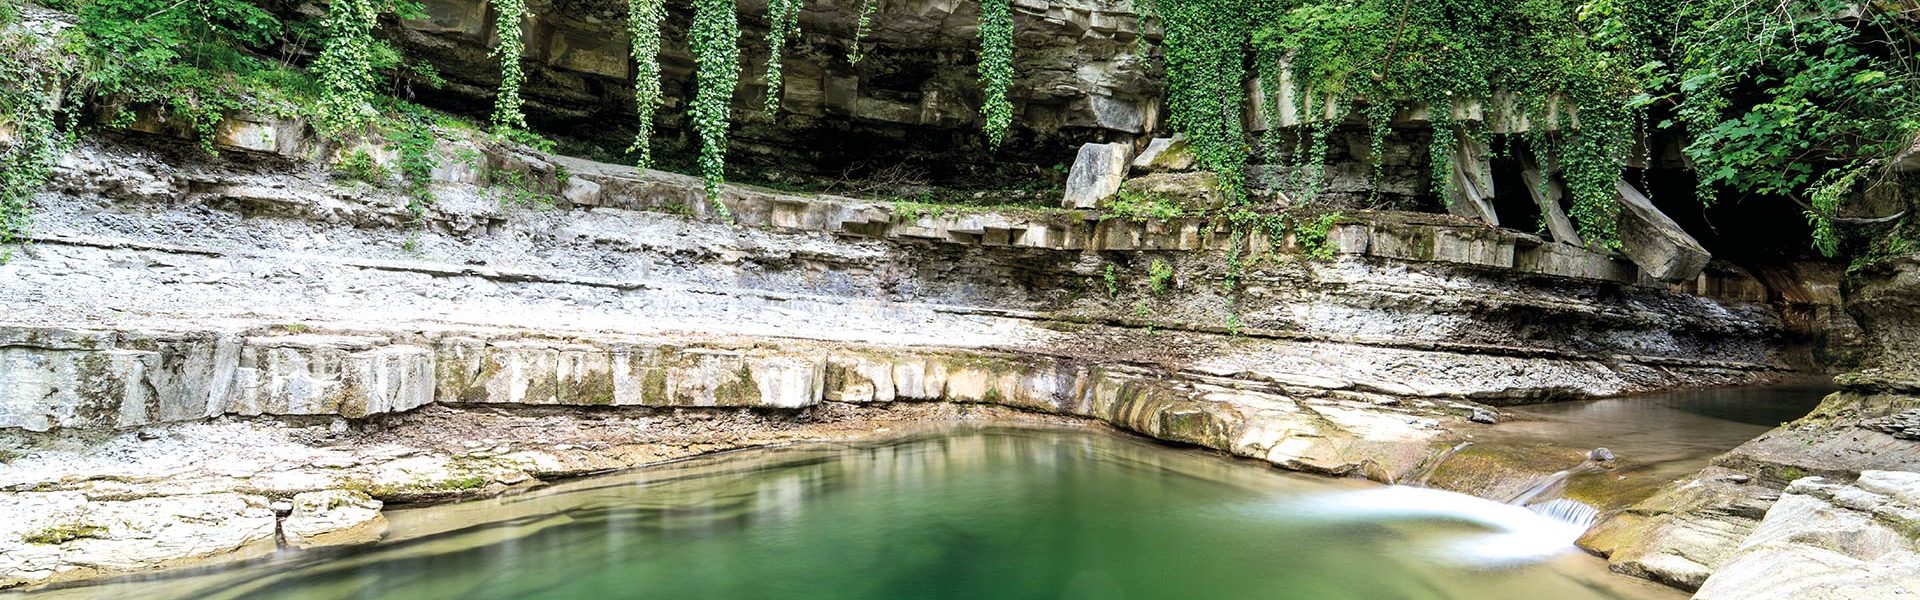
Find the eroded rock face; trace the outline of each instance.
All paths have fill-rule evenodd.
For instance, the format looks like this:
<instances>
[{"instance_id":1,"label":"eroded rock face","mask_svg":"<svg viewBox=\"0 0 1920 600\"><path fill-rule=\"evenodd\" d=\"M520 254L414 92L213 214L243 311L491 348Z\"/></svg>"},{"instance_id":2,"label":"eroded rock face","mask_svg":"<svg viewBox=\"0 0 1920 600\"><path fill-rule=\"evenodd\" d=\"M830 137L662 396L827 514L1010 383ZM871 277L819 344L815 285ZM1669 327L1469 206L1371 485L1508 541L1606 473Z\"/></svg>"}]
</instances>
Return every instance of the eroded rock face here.
<instances>
[{"instance_id":1,"label":"eroded rock face","mask_svg":"<svg viewBox=\"0 0 1920 600\"><path fill-rule=\"evenodd\" d=\"M1848 311L1857 319L1871 349L1867 366L1873 370L1873 378L1885 382L1881 387L1902 387L1898 382L1913 390L1907 393L1920 393L1920 255L1887 260L1843 281Z\"/></svg>"},{"instance_id":2,"label":"eroded rock face","mask_svg":"<svg viewBox=\"0 0 1920 600\"><path fill-rule=\"evenodd\" d=\"M345 490L325 490L298 494L292 498L292 512L279 524L283 539L292 546L300 548L370 543L380 540L387 527L387 521L381 510L383 503L370 497L364 492Z\"/></svg>"},{"instance_id":3,"label":"eroded rock face","mask_svg":"<svg viewBox=\"0 0 1920 600\"><path fill-rule=\"evenodd\" d=\"M1656 495L1602 521L1580 539L1580 546L1609 557L1612 569L1689 589L1698 588L1726 569L1751 546L1768 543L1761 536L1766 521L1795 520L1810 514L1805 498L1789 505L1778 519L1783 497L1798 493L1788 484L1814 474L1842 481L1866 477L1864 473L1880 471L1920 472L1920 443L1898 438L1872 425L1884 417L1920 407L1920 398L1851 388L1828 397L1808 416L1787 424L1714 459L1713 466L1689 478L1668 485ZM1836 575L1827 582L1834 585L1846 578ZM1724 594L1718 598L1743 598Z\"/></svg>"},{"instance_id":4,"label":"eroded rock face","mask_svg":"<svg viewBox=\"0 0 1920 600\"><path fill-rule=\"evenodd\" d=\"M0 493L0 588L82 579L123 572L157 569L189 563L256 558L274 550L275 518L264 497L230 493L214 493L118 500L94 500L79 492L34 492Z\"/></svg>"},{"instance_id":5,"label":"eroded rock face","mask_svg":"<svg viewBox=\"0 0 1920 600\"><path fill-rule=\"evenodd\" d=\"M1743 543L1700 588L1694 598L1701 600L1876 599L1920 596L1920 473L1868 470L1851 484L1839 484L1816 476L1794 481Z\"/></svg>"},{"instance_id":6,"label":"eroded rock face","mask_svg":"<svg viewBox=\"0 0 1920 600\"><path fill-rule=\"evenodd\" d=\"M851 61L861 1L843 0L809 3L799 18L799 39L788 42L774 114L766 115L766 2L740 1L742 78L735 96L730 167L777 175L796 172L830 175L901 162L917 165L935 179L999 174L1033 175L1031 164L1054 165L1082 142L1132 138L1159 127L1160 71L1154 31L1145 31L1129 0L1022 1L1014 3L1014 131L1000 152L987 149L978 108L982 94L976 70L978 3L941 0L879 3L855 63ZM625 4L616 0L534 0L524 32L529 79L524 90L530 117L542 127L624 146L634 111ZM428 19L408 22L392 33L409 53L432 61L451 83L445 90L420 90L420 101L484 115L499 81L497 61L487 55L493 45L491 7L485 0L428 0ZM674 3L663 27L664 106L655 145L688 152L694 139L684 115L693 87L693 59L686 45L690 7Z\"/></svg>"}]
</instances>

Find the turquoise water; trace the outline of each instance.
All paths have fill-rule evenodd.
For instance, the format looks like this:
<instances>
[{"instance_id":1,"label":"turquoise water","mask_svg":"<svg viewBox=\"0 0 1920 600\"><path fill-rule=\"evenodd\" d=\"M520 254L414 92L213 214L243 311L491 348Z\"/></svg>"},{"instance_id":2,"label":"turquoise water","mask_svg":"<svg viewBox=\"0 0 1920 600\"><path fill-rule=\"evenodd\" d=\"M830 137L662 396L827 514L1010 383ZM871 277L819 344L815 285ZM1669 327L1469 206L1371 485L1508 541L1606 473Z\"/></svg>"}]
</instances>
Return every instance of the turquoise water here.
<instances>
[{"instance_id":1,"label":"turquoise water","mask_svg":"<svg viewBox=\"0 0 1920 600\"><path fill-rule=\"evenodd\" d=\"M268 560L209 570L49 592L51 596L153 598L364 599L646 599L1173 598L1575 600L1609 598L1680 598L1679 593L1605 571L1599 560L1577 553L1548 522L1522 510L1442 492L1376 486L1298 476L1200 451L1177 449L1108 433L1071 430L961 429L863 445L822 445L739 452L576 482L521 496L392 512L393 533L381 544L345 550L283 552Z\"/></svg>"}]
</instances>

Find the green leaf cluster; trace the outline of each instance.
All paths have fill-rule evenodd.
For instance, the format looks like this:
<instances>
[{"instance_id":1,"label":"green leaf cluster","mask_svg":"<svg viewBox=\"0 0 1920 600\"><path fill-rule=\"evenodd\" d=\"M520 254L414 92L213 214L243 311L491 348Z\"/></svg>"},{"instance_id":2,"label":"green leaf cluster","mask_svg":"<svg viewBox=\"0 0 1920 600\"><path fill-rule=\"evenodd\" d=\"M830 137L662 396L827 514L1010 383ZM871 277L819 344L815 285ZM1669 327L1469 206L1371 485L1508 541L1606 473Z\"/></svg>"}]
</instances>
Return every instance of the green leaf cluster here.
<instances>
[{"instance_id":1,"label":"green leaf cluster","mask_svg":"<svg viewBox=\"0 0 1920 600\"><path fill-rule=\"evenodd\" d=\"M666 13L664 0L629 0L629 16L628 27L632 56L636 64L635 96L638 132L628 151L639 154L638 164L644 168L652 165L651 139L656 111L662 102L662 88L659 55L662 38L660 24Z\"/></svg>"},{"instance_id":2,"label":"green leaf cluster","mask_svg":"<svg viewBox=\"0 0 1920 600\"><path fill-rule=\"evenodd\" d=\"M1014 72L1012 63L1014 26L1011 11L1011 0L982 0L978 31L980 46L980 60L977 68L979 79L983 86L983 100L981 112L985 119L985 131L991 148L998 148L1003 142L1012 122L1013 110L1008 95Z\"/></svg>"},{"instance_id":3,"label":"green leaf cluster","mask_svg":"<svg viewBox=\"0 0 1920 600\"><path fill-rule=\"evenodd\" d=\"M492 124L496 130L523 130L527 128L524 113L524 102L520 90L526 79L520 60L524 52L523 22L527 16L526 0L491 0L496 13L495 32L499 44L493 49L494 56L500 61L501 82L496 92L495 106L491 118Z\"/></svg>"},{"instance_id":4,"label":"green leaf cluster","mask_svg":"<svg viewBox=\"0 0 1920 600\"><path fill-rule=\"evenodd\" d=\"M769 53L765 74L767 93L765 100L765 110L769 117L778 113L782 78L781 66L783 53L788 40L798 34L798 18L805 0L769 0L767 16L769 28L765 37Z\"/></svg>"},{"instance_id":5,"label":"green leaf cluster","mask_svg":"<svg viewBox=\"0 0 1920 600\"><path fill-rule=\"evenodd\" d=\"M689 41L696 61L696 90L689 112L694 128L700 139L700 154L697 162L704 181L708 198L717 211L724 215L727 210L720 201L720 190L725 178L725 157L732 99L739 77L738 21L733 0L694 0L694 14Z\"/></svg>"}]
</instances>

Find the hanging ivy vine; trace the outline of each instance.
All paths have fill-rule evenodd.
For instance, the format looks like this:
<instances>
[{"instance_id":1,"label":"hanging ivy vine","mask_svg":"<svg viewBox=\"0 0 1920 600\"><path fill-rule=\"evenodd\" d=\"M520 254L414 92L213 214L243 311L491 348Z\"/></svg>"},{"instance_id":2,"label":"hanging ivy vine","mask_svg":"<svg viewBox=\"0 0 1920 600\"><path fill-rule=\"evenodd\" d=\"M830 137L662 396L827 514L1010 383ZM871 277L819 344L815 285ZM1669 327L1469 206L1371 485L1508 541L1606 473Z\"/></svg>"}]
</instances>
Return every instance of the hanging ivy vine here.
<instances>
[{"instance_id":1,"label":"hanging ivy vine","mask_svg":"<svg viewBox=\"0 0 1920 600\"><path fill-rule=\"evenodd\" d=\"M315 124L322 133L334 133L370 123L377 114L372 104L377 78L374 68L376 45L372 32L377 22L379 10L375 0L332 0L328 6L328 14L319 22L325 46L311 66L321 84L322 93L315 107Z\"/></svg>"},{"instance_id":2,"label":"hanging ivy vine","mask_svg":"<svg viewBox=\"0 0 1920 600\"><path fill-rule=\"evenodd\" d=\"M991 148L998 148L1003 142L1012 122L1013 110L1007 93L1013 77L1013 21L1011 13L1011 0L982 0L978 28L980 47L980 60L977 68L979 79L984 88L981 112L985 119L985 131Z\"/></svg>"},{"instance_id":3,"label":"hanging ivy vine","mask_svg":"<svg viewBox=\"0 0 1920 600\"><path fill-rule=\"evenodd\" d=\"M720 191L725 179L725 156L731 104L739 76L738 22L733 0L695 0L690 44L696 61L696 90L689 112L701 144L698 162L708 198L717 211L724 215L727 209L720 201Z\"/></svg>"},{"instance_id":4,"label":"hanging ivy vine","mask_svg":"<svg viewBox=\"0 0 1920 600\"><path fill-rule=\"evenodd\" d=\"M26 239L30 222L29 213L33 197L47 181L54 163L72 143L71 131L62 125L62 121L70 123L79 98L58 92L71 74L71 62L54 57L50 43L33 36L7 34L0 42L0 130L6 133L0 144L0 265L11 259L11 246Z\"/></svg>"},{"instance_id":5,"label":"hanging ivy vine","mask_svg":"<svg viewBox=\"0 0 1920 600\"><path fill-rule=\"evenodd\" d=\"M1244 134L1242 106L1252 18L1258 3L1235 0L1155 0L1151 12L1160 19L1164 32L1170 124L1188 136L1198 166L1217 175L1221 191L1235 204L1245 202L1244 169L1251 151Z\"/></svg>"},{"instance_id":6,"label":"hanging ivy vine","mask_svg":"<svg viewBox=\"0 0 1920 600\"><path fill-rule=\"evenodd\" d=\"M632 56L636 64L635 91L637 133L628 151L637 154L639 167L652 166L652 150L651 141L656 111L662 102L662 87L659 54L661 43L661 22L666 13L664 0L628 0L629 16L628 27Z\"/></svg>"},{"instance_id":7,"label":"hanging ivy vine","mask_svg":"<svg viewBox=\"0 0 1920 600\"><path fill-rule=\"evenodd\" d=\"M854 34L848 58L850 64L858 64L864 59L863 43L870 30L873 16L878 10L880 0L862 0L860 6Z\"/></svg>"},{"instance_id":8,"label":"hanging ivy vine","mask_svg":"<svg viewBox=\"0 0 1920 600\"><path fill-rule=\"evenodd\" d=\"M769 27L766 37L769 56L766 66L765 80L767 84L767 94L765 100L765 111L770 116L777 114L782 83L782 57L787 41L797 35L799 15L805 0L769 0L767 16Z\"/></svg>"},{"instance_id":9,"label":"hanging ivy vine","mask_svg":"<svg viewBox=\"0 0 1920 600\"><path fill-rule=\"evenodd\" d=\"M522 34L522 25L527 13L525 0L491 0L496 12L495 32L500 41L493 51L500 63L501 83L496 92L495 106L491 118L492 125L499 130L523 130L527 128L523 108L521 88L525 80L521 59L524 49Z\"/></svg>"}]
</instances>

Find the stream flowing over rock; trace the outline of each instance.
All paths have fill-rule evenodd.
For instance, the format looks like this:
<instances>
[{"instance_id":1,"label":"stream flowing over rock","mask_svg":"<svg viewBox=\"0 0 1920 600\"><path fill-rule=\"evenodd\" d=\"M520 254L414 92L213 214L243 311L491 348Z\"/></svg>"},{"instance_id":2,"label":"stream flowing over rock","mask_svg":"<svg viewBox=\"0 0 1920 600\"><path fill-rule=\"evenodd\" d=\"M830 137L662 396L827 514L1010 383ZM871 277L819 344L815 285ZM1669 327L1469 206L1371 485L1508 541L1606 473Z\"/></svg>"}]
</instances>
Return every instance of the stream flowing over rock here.
<instances>
[{"instance_id":1,"label":"stream flowing over rock","mask_svg":"<svg viewBox=\"0 0 1920 600\"><path fill-rule=\"evenodd\" d=\"M1477 145L1436 166L1421 134L1396 133L1376 146L1348 124L1328 128L1323 213L1227 215L1226 174L1195 171L1195 146L1164 127L1161 34L1128 0L1016 1L1015 127L1001 150L980 135L977 5L939 0L884 1L863 46L853 40L861 2L808 3L768 115L766 82L747 68L730 131L735 171L783 189L732 184L710 197L698 177L562 155L459 127L432 127L435 165L407 175L398 142L370 137L343 148L297 118L230 111L203 146L157 109L133 111L66 147L33 201L33 229L0 268L0 588L36 588L311 549L383 543L389 506L520 493L565 479L741 448L868 439L900 426L955 421L1108 428L1318 475L1437 487L1528 507L1555 518L1616 571L1694 591L1703 599L1904 597L1915 593L1920 457L1920 259L1895 257L1858 269L1819 260L1755 264L1711 254L1687 214L1665 212L1624 178L1620 250L1580 241L1551 171ZM1572 481L1615 468L1606 448L1486 435L1530 421L1523 405L1800 379L1844 366L1836 391L1810 413L1714 458L1702 471L1602 498L1567 493ZM634 97L623 2L535 0L524 28L527 116L545 130L626 144ZM402 49L443 66L447 84L420 102L473 115L491 105L498 81L496 9L484 0L426 0L424 17L379 28ZM683 45L690 18L677 4L664 21L662 151L688 153L698 141L686 123L695 60ZM880 171L924 191L937 181L1045 183L1020 190L974 191L965 205L853 197L847 183ZM1277 197L1299 161L1276 150L1246 170L1247 193ZM1428 190L1433 169L1452 169L1460 213ZM765 3L741 2L744 38L765 35ZM333 165L351 150L377 168L360 182ZM315 16L324 5L273 2L274 14ZM1288 115L1253 115L1249 131L1287 126ZM830 192L790 192L824 180Z\"/></svg>"},{"instance_id":2,"label":"stream flowing over rock","mask_svg":"<svg viewBox=\"0 0 1920 600\"><path fill-rule=\"evenodd\" d=\"M0 571L6 586L67 581L215 555L237 559L275 543L274 504L290 511L277 530L288 546L352 543L378 538L378 503L495 493L551 478L755 443L849 435L851 421L952 417L925 401L1091 419L1165 440L1204 446L1297 470L1398 481L1497 413L1487 405L1771 379L1790 372L1797 359L1776 309L1747 299L1641 282L1624 262L1403 212L1355 215L1332 231L1333 261L1281 260L1244 271L1233 330L1219 324L1228 302L1213 283L1229 274L1198 252L1242 243L1300 251L1293 239L1233 237L1205 218L1171 222L1089 221L990 213L908 215L889 203L727 188L732 225L712 220L693 178L472 143L494 162L548 177L564 167L572 187L550 212L503 207L461 172L444 173L423 226L411 226L402 198L246 155L184 158L125 143L89 141L70 154L39 201L36 242L0 268L0 298L10 309L0 333L0 441L16 449L0 486L9 509L64 499L81 515L118 511L129 494L169 511L200 510L209 494L249 489L206 527L136 533L109 522L79 538L41 545L9 540L9 556L38 557ZM722 434L630 416L641 437L536 433L539 443L456 426L494 408L569 407L652 411L764 409L799 415L762 422L763 434ZM1106 284L1092 259L1169 264L1183 295L1166 297L1142 276ZM157 556L102 561L99 554L139 539ZM344 452L333 444L393 434L395 442ZM541 417L585 427L597 412ZM231 454L239 439L255 439L253 459ZM451 427L443 442L417 437Z\"/></svg>"}]
</instances>

